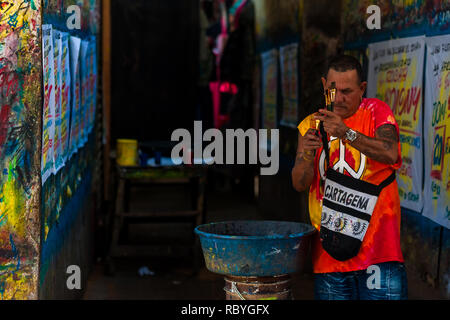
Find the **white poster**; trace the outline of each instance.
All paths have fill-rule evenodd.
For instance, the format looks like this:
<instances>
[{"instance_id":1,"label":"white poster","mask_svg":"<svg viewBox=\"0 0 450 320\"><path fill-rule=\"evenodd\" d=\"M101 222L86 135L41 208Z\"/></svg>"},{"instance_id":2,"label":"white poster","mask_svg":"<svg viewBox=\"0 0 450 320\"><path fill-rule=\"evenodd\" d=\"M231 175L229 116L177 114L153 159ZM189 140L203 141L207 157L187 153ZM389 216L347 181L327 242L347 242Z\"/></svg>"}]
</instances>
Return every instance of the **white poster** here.
<instances>
[{"instance_id":1,"label":"white poster","mask_svg":"<svg viewBox=\"0 0 450 320\"><path fill-rule=\"evenodd\" d=\"M426 38L427 50L427 54L425 90L424 133L425 155L424 207L423 215L446 228L450 228L450 35Z\"/></svg>"},{"instance_id":2,"label":"white poster","mask_svg":"<svg viewBox=\"0 0 450 320\"><path fill-rule=\"evenodd\" d=\"M70 118L70 102L71 92L70 88L71 78L70 67L69 38L69 34L61 32L61 68L62 72L61 77L61 140L61 146L63 157L63 161L65 162L68 156L69 150L69 140Z\"/></svg>"},{"instance_id":3,"label":"white poster","mask_svg":"<svg viewBox=\"0 0 450 320\"><path fill-rule=\"evenodd\" d=\"M397 179L402 207L418 212L422 212L423 204L422 184L423 178L423 154L424 150L422 141L423 131L422 125L423 81L423 74L425 43L425 37L421 36L373 43L369 45L369 66L367 96L371 98L377 98L388 104L393 112L400 129L400 136L402 160L402 166L397 173Z\"/></svg>"},{"instance_id":4,"label":"white poster","mask_svg":"<svg viewBox=\"0 0 450 320\"><path fill-rule=\"evenodd\" d=\"M88 140L88 135L89 115L88 111L89 95L89 84L88 61L88 53L89 41L83 40L81 41L80 58L80 68L81 86L80 125L80 139L78 145L79 148L82 148Z\"/></svg>"},{"instance_id":5,"label":"white poster","mask_svg":"<svg viewBox=\"0 0 450 320\"><path fill-rule=\"evenodd\" d=\"M278 75L278 52L276 49L266 52L261 55L262 59L262 120L262 128L267 129L277 129L277 109Z\"/></svg>"},{"instance_id":6,"label":"white poster","mask_svg":"<svg viewBox=\"0 0 450 320\"><path fill-rule=\"evenodd\" d=\"M298 44L294 43L280 48L280 68L281 74L282 96L282 116L280 122L280 124L294 128L296 128L298 124L298 113L297 115L298 106Z\"/></svg>"},{"instance_id":7,"label":"white poster","mask_svg":"<svg viewBox=\"0 0 450 320\"><path fill-rule=\"evenodd\" d=\"M80 92L81 92L80 87L80 69L79 62L81 39L71 36L69 40L70 52L70 61L71 83L70 81L71 89L71 111L70 122L69 145L69 159L76 151L77 153L80 136L80 101L81 97Z\"/></svg>"},{"instance_id":8,"label":"white poster","mask_svg":"<svg viewBox=\"0 0 450 320\"><path fill-rule=\"evenodd\" d=\"M54 62L53 39L52 25L42 25L43 61L43 83L44 89L43 112L42 148L41 166L42 186L54 171L54 166L53 155L54 149L53 145L54 143L55 121L55 83Z\"/></svg>"},{"instance_id":9,"label":"white poster","mask_svg":"<svg viewBox=\"0 0 450 320\"><path fill-rule=\"evenodd\" d=\"M89 114L89 132L91 132L95 125L95 119L97 99L97 73L98 75L97 66L97 56L96 37L92 35L90 43L90 55L89 59L90 63L89 62L90 78L89 82L90 84L90 93Z\"/></svg>"},{"instance_id":10,"label":"white poster","mask_svg":"<svg viewBox=\"0 0 450 320\"><path fill-rule=\"evenodd\" d=\"M54 63L55 83L55 122L54 145L53 151L54 153L54 167L55 175L64 165L64 161L61 142L61 128L62 120L61 115L62 93L62 70L61 66L62 50L61 34L58 30L53 30Z\"/></svg>"}]
</instances>

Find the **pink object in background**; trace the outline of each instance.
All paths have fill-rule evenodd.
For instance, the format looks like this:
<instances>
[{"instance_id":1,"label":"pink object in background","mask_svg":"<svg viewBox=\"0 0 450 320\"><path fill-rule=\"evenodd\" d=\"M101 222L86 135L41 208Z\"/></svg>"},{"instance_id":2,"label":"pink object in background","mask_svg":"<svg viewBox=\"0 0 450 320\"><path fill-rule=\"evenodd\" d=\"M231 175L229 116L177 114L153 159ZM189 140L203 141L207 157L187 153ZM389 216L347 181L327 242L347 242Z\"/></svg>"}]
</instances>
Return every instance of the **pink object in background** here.
<instances>
[{"instance_id":1,"label":"pink object in background","mask_svg":"<svg viewBox=\"0 0 450 320\"><path fill-rule=\"evenodd\" d=\"M221 86L224 84L217 81L215 82L210 82L210 88L212 96L213 104L213 113L214 127L218 129L222 127L224 123L225 123L229 120L229 116L220 114L220 102Z\"/></svg>"}]
</instances>

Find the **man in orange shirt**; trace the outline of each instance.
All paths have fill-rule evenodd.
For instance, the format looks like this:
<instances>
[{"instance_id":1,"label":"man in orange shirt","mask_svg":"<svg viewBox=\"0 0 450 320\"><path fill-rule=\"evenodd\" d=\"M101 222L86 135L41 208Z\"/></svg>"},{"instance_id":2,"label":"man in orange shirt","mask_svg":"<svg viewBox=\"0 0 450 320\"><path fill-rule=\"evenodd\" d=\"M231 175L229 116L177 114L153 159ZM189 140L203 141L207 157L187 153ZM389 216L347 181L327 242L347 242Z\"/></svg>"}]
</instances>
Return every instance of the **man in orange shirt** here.
<instances>
[{"instance_id":1,"label":"man in orange shirt","mask_svg":"<svg viewBox=\"0 0 450 320\"><path fill-rule=\"evenodd\" d=\"M325 90L335 84L336 92L333 112L321 108L318 113L309 116L300 123L296 161L292 173L293 186L299 192L309 189L309 209L311 222L319 232L313 241L312 248L313 269L315 276L315 299L407 299L407 281L400 244L400 202L395 172L401 165L401 158L399 138L399 129L390 107L379 99L362 99L368 82L363 81L361 64L351 56L342 55L333 58L329 65L327 77L321 79ZM324 149L322 136L314 127L315 120L321 121L328 144Z\"/></svg>"}]
</instances>

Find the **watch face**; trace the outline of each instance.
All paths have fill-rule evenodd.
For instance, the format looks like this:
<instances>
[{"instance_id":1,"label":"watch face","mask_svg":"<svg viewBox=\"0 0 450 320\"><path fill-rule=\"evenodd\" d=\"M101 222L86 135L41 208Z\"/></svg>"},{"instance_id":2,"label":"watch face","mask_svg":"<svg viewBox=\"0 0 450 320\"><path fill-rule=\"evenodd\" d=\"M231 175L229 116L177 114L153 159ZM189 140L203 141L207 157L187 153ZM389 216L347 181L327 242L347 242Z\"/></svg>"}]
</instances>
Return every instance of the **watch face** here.
<instances>
[{"instance_id":1,"label":"watch face","mask_svg":"<svg viewBox=\"0 0 450 320\"><path fill-rule=\"evenodd\" d=\"M346 135L348 140L350 141L354 141L356 138L356 132L350 129L350 130L347 131Z\"/></svg>"}]
</instances>

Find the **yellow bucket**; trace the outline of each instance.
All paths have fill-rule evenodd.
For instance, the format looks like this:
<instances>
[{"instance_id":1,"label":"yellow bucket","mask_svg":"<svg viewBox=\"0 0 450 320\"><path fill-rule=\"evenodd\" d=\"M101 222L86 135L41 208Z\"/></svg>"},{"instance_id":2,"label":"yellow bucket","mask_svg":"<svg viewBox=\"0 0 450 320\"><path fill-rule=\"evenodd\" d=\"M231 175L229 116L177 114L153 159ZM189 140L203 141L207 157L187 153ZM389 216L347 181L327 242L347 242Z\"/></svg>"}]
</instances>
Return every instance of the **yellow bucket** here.
<instances>
[{"instance_id":1,"label":"yellow bucket","mask_svg":"<svg viewBox=\"0 0 450 320\"><path fill-rule=\"evenodd\" d=\"M117 139L117 164L121 166L138 166L138 140L122 139Z\"/></svg>"}]
</instances>

